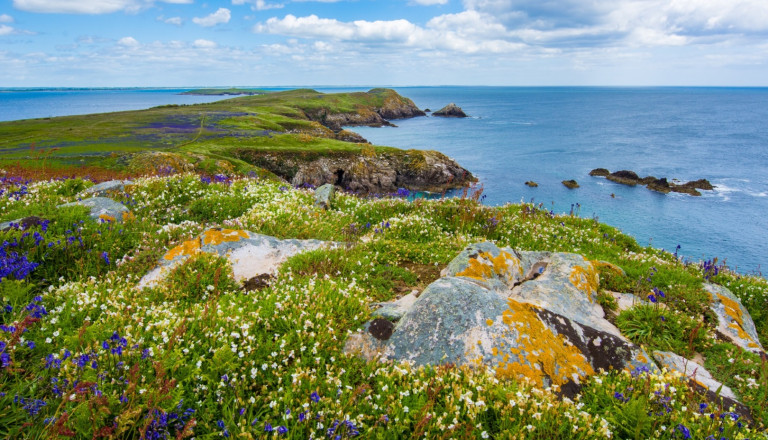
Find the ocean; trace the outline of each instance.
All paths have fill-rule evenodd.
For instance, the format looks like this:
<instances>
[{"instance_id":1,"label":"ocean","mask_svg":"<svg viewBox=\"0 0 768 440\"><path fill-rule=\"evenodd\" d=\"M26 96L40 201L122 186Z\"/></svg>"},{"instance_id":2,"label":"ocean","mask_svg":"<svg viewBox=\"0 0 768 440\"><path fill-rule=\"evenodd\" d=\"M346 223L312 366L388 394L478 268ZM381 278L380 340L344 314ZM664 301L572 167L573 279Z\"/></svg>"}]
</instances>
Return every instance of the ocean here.
<instances>
[{"instance_id":1,"label":"ocean","mask_svg":"<svg viewBox=\"0 0 768 440\"><path fill-rule=\"evenodd\" d=\"M449 155L479 178L486 205L531 201L561 214L573 211L582 217L595 218L635 237L638 243L674 251L680 245L679 255L694 261L716 258L742 273L759 273L768 263L768 123L768 88L688 88L514 87L395 87L398 92L410 98L421 108L436 110L454 101L471 117L462 119L426 117L395 121L397 127L358 127L352 128L373 143L401 148L434 149ZM223 97L182 96L174 89L128 90L77 90L42 92L0 92L0 120L6 120L146 108L156 105L207 102ZM600 167L683 181L707 178L717 189L703 192L702 198L673 193L660 195L641 186L629 187L588 175L590 170ZM561 180L575 179L581 187L571 190L562 185ZM365 88L319 88L323 92L361 90ZM523 183L531 179L540 186L531 189Z\"/></svg>"}]
</instances>

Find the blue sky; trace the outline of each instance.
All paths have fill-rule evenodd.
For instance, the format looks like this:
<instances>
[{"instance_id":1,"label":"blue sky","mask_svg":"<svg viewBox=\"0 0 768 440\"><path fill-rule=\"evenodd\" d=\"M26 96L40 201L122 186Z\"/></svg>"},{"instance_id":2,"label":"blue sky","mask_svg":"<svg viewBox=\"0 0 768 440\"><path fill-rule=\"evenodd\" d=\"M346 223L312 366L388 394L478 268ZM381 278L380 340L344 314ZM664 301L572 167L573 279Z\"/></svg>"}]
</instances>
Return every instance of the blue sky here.
<instances>
[{"instance_id":1,"label":"blue sky","mask_svg":"<svg viewBox=\"0 0 768 440\"><path fill-rule=\"evenodd\" d=\"M0 87L65 86L166 86L431 85L699 85L768 86L768 0L238 0L216 1L186 0L5 0L0 3Z\"/></svg>"}]
</instances>

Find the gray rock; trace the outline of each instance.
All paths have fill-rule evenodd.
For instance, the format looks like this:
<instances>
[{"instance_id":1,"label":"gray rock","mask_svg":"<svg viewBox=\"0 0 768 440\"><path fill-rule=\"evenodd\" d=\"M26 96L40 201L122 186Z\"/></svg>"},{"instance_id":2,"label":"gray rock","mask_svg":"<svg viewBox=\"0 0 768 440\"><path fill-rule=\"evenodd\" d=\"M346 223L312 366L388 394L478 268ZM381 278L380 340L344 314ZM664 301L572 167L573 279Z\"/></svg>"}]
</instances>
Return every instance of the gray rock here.
<instances>
[{"instance_id":1,"label":"gray rock","mask_svg":"<svg viewBox=\"0 0 768 440\"><path fill-rule=\"evenodd\" d=\"M128 180L113 180L111 181L102 182L84 190L82 193L83 195L96 196L106 196L111 193L123 191L126 185L132 184L132 181Z\"/></svg>"},{"instance_id":2,"label":"gray rock","mask_svg":"<svg viewBox=\"0 0 768 440\"><path fill-rule=\"evenodd\" d=\"M244 281L260 275L274 275L281 264L290 257L300 252L333 245L333 243L316 240L278 239L273 237L242 230L222 229L211 229L206 231L197 238L185 242L168 251L160 260L158 266L142 278L138 284L138 288L152 287L162 281L171 270L193 255L203 252L220 255L227 258L233 270L234 277L238 281Z\"/></svg>"},{"instance_id":3,"label":"gray rock","mask_svg":"<svg viewBox=\"0 0 768 440\"><path fill-rule=\"evenodd\" d=\"M96 221L101 221L122 222L125 214L129 212L128 208L122 204L106 197L94 197L61 205L57 207L84 206L90 208L90 212L89 216Z\"/></svg>"},{"instance_id":4,"label":"gray rock","mask_svg":"<svg viewBox=\"0 0 768 440\"><path fill-rule=\"evenodd\" d=\"M18 225L18 227L23 230L29 229L29 228L43 224L44 222L48 222L48 220L35 216L30 216L14 220L7 222L0 223L0 231L6 231L11 229L11 225Z\"/></svg>"},{"instance_id":5,"label":"gray rock","mask_svg":"<svg viewBox=\"0 0 768 440\"><path fill-rule=\"evenodd\" d=\"M437 111L432 113L433 116L450 117L454 117L463 118L468 116L460 107L458 107L455 103L451 103Z\"/></svg>"},{"instance_id":6,"label":"gray rock","mask_svg":"<svg viewBox=\"0 0 768 440\"><path fill-rule=\"evenodd\" d=\"M380 307L371 314L375 317L380 317L392 321L398 321L410 310L418 297L418 291L415 290L410 293L392 302L374 304L374 306Z\"/></svg>"},{"instance_id":7,"label":"gray rock","mask_svg":"<svg viewBox=\"0 0 768 440\"><path fill-rule=\"evenodd\" d=\"M331 208L333 203L335 192L335 186L331 184L327 183L317 188L315 191L314 205L327 210Z\"/></svg>"},{"instance_id":8,"label":"gray rock","mask_svg":"<svg viewBox=\"0 0 768 440\"><path fill-rule=\"evenodd\" d=\"M357 354L367 359L410 361L417 365L436 365L450 363L494 370L499 377L528 378L542 386L557 385L578 385L580 381L601 369L645 368L658 371L647 353L624 338L602 315L602 309L595 303L597 274L590 262L575 254L556 254L537 252L518 252L486 242L473 244L462 251L442 272L443 277L429 285L410 307L405 306L398 310L401 316L388 339L378 339L372 334L383 331L368 324L363 331L352 334L345 345L345 352Z\"/></svg>"},{"instance_id":9,"label":"gray rock","mask_svg":"<svg viewBox=\"0 0 768 440\"><path fill-rule=\"evenodd\" d=\"M668 368L670 370L678 371L699 385L710 391L715 392L719 389L719 395L730 399L737 400L737 397L731 389L714 379L710 373L701 365L692 360L683 357L671 352L654 351L653 356L659 363L660 366Z\"/></svg>"},{"instance_id":10,"label":"gray rock","mask_svg":"<svg viewBox=\"0 0 768 440\"><path fill-rule=\"evenodd\" d=\"M720 335L729 340L736 345L755 353L766 353L760 342L754 323L749 313L736 296L726 288L715 284L705 283L704 288L710 295L712 300L711 307L718 319L718 324L717 331Z\"/></svg>"}]
</instances>

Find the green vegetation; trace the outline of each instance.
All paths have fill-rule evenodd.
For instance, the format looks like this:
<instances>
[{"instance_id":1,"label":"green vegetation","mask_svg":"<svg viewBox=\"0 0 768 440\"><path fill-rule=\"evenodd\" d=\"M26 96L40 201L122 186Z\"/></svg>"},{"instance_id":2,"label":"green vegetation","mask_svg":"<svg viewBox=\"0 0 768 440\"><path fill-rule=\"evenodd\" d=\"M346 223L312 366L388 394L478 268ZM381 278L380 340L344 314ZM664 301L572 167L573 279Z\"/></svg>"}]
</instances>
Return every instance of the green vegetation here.
<instances>
[{"instance_id":1,"label":"green vegetation","mask_svg":"<svg viewBox=\"0 0 768 440\"><path fill-rule=\"evenodd\" d=\"M268 93L267 91L259 89L228 88L207 88L203 89L196 89L180 93L183 95L244 95L262 95Z\"/></svg>"},{"instance_id":2,"label":"green vegetation","mask_svg":"<svg viewBox=\"0 0 768 440\"><path fill-rule=\"evenodd\" d=\"M209 173L231 171L265 173L261 169L241 159L253 156L242 152L301 151L319 154L360 154L364 145L336 140L337 134L325 125L326 119L334 115L354 115L361 124L378 108L386 108L409 102L392 90L374 89L368 92L325 94L309 89L301 89L230 99L198 105L166 105L145 110L0 122L0 167L16 166L41 172L55 170L83 176L82 167L98 167L116 171L130 170L137 174L151 172L167 172L168 166L177 171L193 169ZM171 164L156 160L158 152L174 158ZM397 151L390 148L376 147L374 152Z\"/></svg>"},{"instance_id":3,"label":"green vegetation","mask_svg":"<svg viewBox=\"0 0 768 440\"><path fill-rule=\"evenodd\" d=\"M702 285L709 272L681 262L669 253L641 245L612 227L571 215L557 215L532 204L489 207L479 204L479 189L462 198L411 201L401 198L366 199L339 193L332 210L313 209L313 193L259 177L212 179L187 172L170 176L140 178L115 197L131 209L136 218L119 224L93 222L82 209L56 209L56 205L73 200L91 181L74 179L28 183L6 177L0 180L0 222L34 214L49 221L25 231L13 229L0 233L4 271L0 283L0 437L5 438L308 438L590 438L757 438L768 423L766 363L737 347L717 341ZM566 398L522 381L500 380L489 372L448 365L417 369L405 364L368 362L341 353L346 337L370 319L372 302L391 300L414 288L421 289L439 277L439 272L466 244L487 240L518 249L574 252L621 267L625 275L601 266L601 289L631 292L644 298L660 289L666 293L662 302L619 314L618 323L635 342L688 355L701 354L715 377L731 386L752 412L753 423L708 400L679 374L618 371L604 372L588 380L578 397ZM198 255L177 268L166 281L144 291L136 288L137 281L152 268L166 250L213 227L244 229L283 238L313 238L344 243L342 248L308 252L289 259L267 286L248 291L236 283L222 258ZM748 308L766 344L768 283L762 278L721 272L710 280L729 286ZM253 110L260 99L275 105L271 97L238 98ZM282 99L314 91L287 92Z\"/></svg>"}]
</instances>

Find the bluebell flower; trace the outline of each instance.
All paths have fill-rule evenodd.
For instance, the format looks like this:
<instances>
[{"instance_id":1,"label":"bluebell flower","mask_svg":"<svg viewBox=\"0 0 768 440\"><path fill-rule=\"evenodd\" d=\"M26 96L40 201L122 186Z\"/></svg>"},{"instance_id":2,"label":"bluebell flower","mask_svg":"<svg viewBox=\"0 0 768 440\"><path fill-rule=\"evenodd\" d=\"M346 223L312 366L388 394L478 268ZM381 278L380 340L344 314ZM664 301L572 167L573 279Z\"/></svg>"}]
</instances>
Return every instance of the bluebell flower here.
<instances>
[{"instance_id":1,"label":"bluebell flower","mask_svg":"<svg viewBox=\"0 0 768 440\"><path fill-rule=\"evenodd\" d=\"M105 250L101 255L102 258L108 266L110 264L110 260L107 252Z\"/></svg>"},{"instance_id":2,"label":"bluebell flower","mask_svg":"<svg viewBox=\"0 0 768 440\"><path fill-rule=\"evenodd\" d=\"M288 431L287 427L283 426L279 426L277 429L278 434L283 435L287 433Z\"/></svg>"},{"instance_id":3,"label":"bluebell flower","mask_svg":"<svg viewBox=\"0 0 768 440\"><path fill-rule=\"evenodd\" d=\"M313 391L310 396L310 400L315 403L319 402L320 398L320 397L317 392L315 392Z\"/></svg>"},{"instance_id":4,"label":"bluebell flower","mask_svg":"<svg viewBox=\"0 0 768 440\"><path fill-rule=\"evenodd\" d=\"M676 429L683 435L683 439L690 439L691 437L690 430L682 424L679 424Z\"/></svg>"},{"instance_id":5,"label":"bluebell flower","mask_svg":"<svg viewBox=\"0 0 768 440\"><path fill-rule=\"evenodd\" d=\"M273 432L273 428L271 424L270 423L266 423L264 429L265 432Z\"/></svg>"},{"instance_id":6,"label":"bluebell flower","mask_svg":"<svg viewBox=\"0 0 768 440\"><path fill-rule=\"evenodd\" d=\"M657 301L656 296L652 294L649 294L648 296L648 300L652 303L656 303Z\"/></svg>"}]
</instances>

